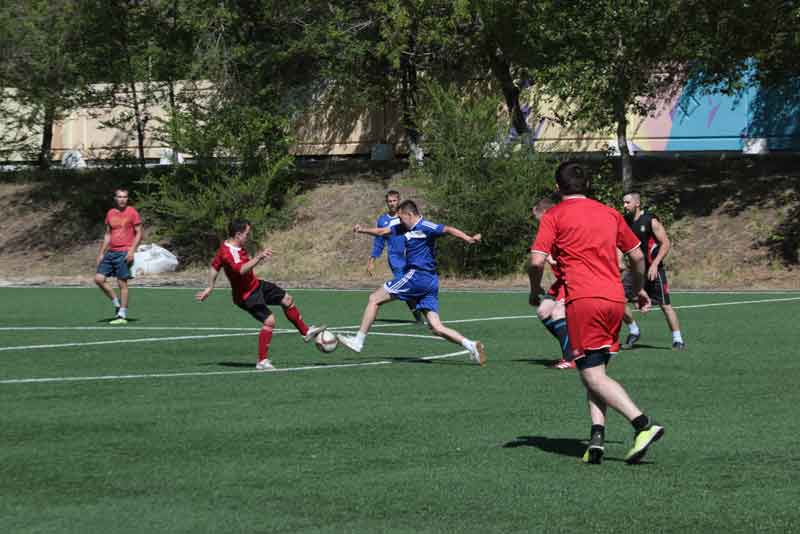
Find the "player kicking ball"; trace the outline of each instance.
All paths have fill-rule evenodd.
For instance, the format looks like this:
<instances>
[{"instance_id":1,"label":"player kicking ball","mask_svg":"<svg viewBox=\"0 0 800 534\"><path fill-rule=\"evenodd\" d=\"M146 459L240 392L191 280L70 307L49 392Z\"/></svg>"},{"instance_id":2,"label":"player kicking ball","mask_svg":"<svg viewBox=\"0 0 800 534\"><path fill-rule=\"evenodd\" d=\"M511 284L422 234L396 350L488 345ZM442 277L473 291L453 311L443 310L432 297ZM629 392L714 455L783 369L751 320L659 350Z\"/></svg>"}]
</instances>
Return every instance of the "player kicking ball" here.
<instances>
[{"instance_id":1,"label":"player kicking ball","mask_svg":"<svg viewBox=\"0 0 800 534\"><path fill-rule=\"evenodd\" d=\"M251 226L247 220L234 220L229 225L228 231L229 237L220 246L211 263L207 288L196 294L196 300L202 302L212 293L219 271L224 270L231 286L234 303L262 323L258 341L258 361L255 369L262 371L271 371L275 369L269 358L269 349L276 321L268 305L280 305L286 317L295 327L302 336L305 342L312 340L325 326L307 326L294 302L293 297L278 286L270 282L258 279L253 271L256 266L273 255L268 247L251 259L245 247L251 232Z\"/></svg>"},{"instance_id":2,"label":"player kicking ball","mask_svg":"<svg viewBox=\"0 0 800 534\"><path fill-rule=\"evenodd\" d=\"M454 330L444 326L439 315L438 295L439 285L435 249L435 240L444 235L452 235L470 244L479 243L481 239L480 233L470 236L457 228L433 223L422 218L416 204L410 200L405 200L398 205L397 214L402 224L381 228L370 228L354 225L354 232L378 236L385 236L391 233L404 236L406 240L406 265L402 275L390 280L370 295L358 333L354 336L338 335L339 343L356 352L361 352L368 332L376 317L380 306L393 300L416 301L416 309L423 313L432 332L436 335L462 346L469 351L471 360L482 366L486 363L485 349L481 342L471 340Z\"/></svg>"}]
</instances>

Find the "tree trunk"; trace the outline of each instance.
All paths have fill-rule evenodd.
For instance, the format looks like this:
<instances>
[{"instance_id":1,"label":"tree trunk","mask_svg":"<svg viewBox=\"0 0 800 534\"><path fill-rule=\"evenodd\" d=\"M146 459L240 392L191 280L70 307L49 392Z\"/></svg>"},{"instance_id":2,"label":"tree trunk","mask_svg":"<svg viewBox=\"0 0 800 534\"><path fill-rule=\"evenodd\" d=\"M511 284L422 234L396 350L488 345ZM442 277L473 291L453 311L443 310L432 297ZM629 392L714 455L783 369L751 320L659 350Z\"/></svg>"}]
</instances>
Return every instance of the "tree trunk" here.
<instances>
[{"instance_id":1,"label":"tree trunk","mask_svg":"<svg viewBox=\"0 0 800 534\"><path fill-rule=\"evenodd\" d=\"M42 170L46 170L50 167L51 161L51 155L53 135L53 125L55 118L55 105L48 101L45 107L44 119L42 126L42 138L37 163L38 167Z\"/></svg>"},{"instance_id":2,"label":"tree trunk","mask_svg":"<svg viewBox=\"0 0 800 534\"><path fill-rule=\"evenodd\" d=\"M616 131L618 149L620 153L621 161L621 168L623 192L628 193L634 189L634 179L631 155L628 149L627 130L627 120L625 112L625 103L621 96L616 100L614 113L617 126L617 133Z\"/></svg>"},{"instance_id":3,"label":"tree trunk","mask_svg":"<svg viewBox=\"0 0 800 534\"><path fill-rule=\"evenodd\" d=\"M419 146L419 135L415 119L416 114L417 94L418 88L416 63L418 19L415 15L408 36L407 49L401 56L402 82L401 86L402 118L409 148L409 159L412 163L421 163L423 156L422 150Z\"/></svg>"},{"instance_id":4,"label":"tree trunk","mask_svg":"<svg viewBox=\"0 0 800 534\"><path fill-rule=\"evenodd\" d=\"M526 134L530 129L526 121L519 102L520 89L514 84L511 72L511 65L505 58L501 50L489 44L488 51L492 73L500 84L508 110L511 122L518 135Z\"/></svg>"},{"instance_id":5,"label":"tree trunk","mask_svg":"<svg viewBox=\"0 0 800 534\"><path fill-rule=\"evenodd\" d=\"M134 114L135 124L137 136L138 159L141 167L144 168L145 166L144 143L146 124L146 118L142 116L138 94L136 88L136 82L132 81L130 84L132 99L132 106Z\"/></svg>"}]
</instances>

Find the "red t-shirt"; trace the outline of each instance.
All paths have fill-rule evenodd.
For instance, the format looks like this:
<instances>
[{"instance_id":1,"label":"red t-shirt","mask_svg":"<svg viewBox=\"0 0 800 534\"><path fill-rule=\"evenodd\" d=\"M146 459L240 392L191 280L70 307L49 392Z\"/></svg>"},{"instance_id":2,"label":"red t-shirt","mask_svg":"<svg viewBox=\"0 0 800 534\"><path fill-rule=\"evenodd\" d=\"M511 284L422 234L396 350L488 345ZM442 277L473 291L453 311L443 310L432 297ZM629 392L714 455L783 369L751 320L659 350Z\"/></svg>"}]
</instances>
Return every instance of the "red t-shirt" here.
<instances>
[{"instance_id":1,"label":"red t-shirt","mask_svg":"<svg viewBox=\"0 0 800 534\"><path fill-rule=\"evenodd\" d=\"M531 250L547 254L557 249L557 260L563 273L567 294L567 302L581 298L594 297L620 302L626 301L620 278L616 249L628 253L639 246L639 240L629 228L621 214L612 208L593 200L581 197L565 199L545 213L540 222L539 229Z\"/></svg>"},{"instance_id":2,"label":"red t-shirt","mask_svg":"<svg viewBox=\"0 0 800 534\"><path fill-rule=\"evenodd\" d=\"M217 271L224 269L226 275L231 285L233 301L236 303L244 302L255 289L259 287L259 282L252 269L245 274L240 273L242 266L250 260L249 256L246 249L223 242L220 246L216 254L211 263L211 267Z\"/></svg>"},{"instance_id":3,"label":"red t-shirt","mask_svg":"<svg viewBox=\"0 0 800 534\"><path fill-rule=\"evenodd\" d=\"M128 251L133 244L135 239L135 227L141 224L141 219L136 209L130 206L126 206L124 210L113 208L108 211L105 220L105 224L111 229L111 237L109 246L109 250L115 252Z\"/></svg>"}]
</instances>

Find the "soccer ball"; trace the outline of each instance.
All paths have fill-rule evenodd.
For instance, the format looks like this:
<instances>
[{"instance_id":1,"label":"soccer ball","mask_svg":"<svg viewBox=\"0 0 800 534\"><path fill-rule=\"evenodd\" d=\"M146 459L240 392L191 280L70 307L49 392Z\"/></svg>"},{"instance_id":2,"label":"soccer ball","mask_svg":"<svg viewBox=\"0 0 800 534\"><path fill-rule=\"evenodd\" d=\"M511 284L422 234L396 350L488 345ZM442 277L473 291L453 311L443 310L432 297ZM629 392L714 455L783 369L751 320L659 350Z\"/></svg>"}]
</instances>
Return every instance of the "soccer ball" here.
<instances>
[{"instance_id":1,"label":"soccer ball","mask_svg":"<svg viewBox=\"0 0 800 534\"><path fill-rule=\"evenodd\" d=\"M333 333L326 329L322 331L316 336L315 340L315 344L318 350L324 353L331 353L337 348L338 344L338 340Z\"/></svg>"}]
</instances>

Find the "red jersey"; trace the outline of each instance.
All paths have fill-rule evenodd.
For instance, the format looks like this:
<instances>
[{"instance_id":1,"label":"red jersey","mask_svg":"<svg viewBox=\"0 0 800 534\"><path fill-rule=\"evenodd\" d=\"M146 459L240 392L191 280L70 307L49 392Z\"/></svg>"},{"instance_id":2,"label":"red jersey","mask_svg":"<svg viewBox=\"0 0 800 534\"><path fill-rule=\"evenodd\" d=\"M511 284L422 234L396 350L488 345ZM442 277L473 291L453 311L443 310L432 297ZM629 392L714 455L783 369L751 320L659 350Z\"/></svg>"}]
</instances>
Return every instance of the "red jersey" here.
<instances>
[{"instance_id":1,"label":"red jersey","mask_svg":"<svg viewBox=\"0 0 800 534\"><path fill-rule=\"evenodd\" d=\"M217 271L224 269L226 275L231 285L233 301L236 303L244 302L252 292L259 287L259 281L252 269L245 274L240 273L242 266L250 260L249 256L246 249L223 242L220 246L216 254L211 263L211 267Z\"/></svg>"},{"instance_id":2,"label":"red jersey","mask_svg":"<svg viewBox=\"0 0 800 534\"><path fill-rule=\"evenodd\" d=\"M557 260L561 268L566 286L567 302L582 298L593 297L624 303L626 300L621 282L617 258L617 248L627 254L639 246L639 240L629 228L621 214L612 208L593 200L581 197L574 197L565 199L545 213L540 222L539 229L531 250L547 254L557 249Z\"/></svg>"},{"instance_id":3,"label":"red jersey","mask_svg":"<svg viewBox=\"0 0 800 534\"><path fill-rule=\"evenodd\" d=\"M110 228L111 236L109 250L115 252L128 251L133 244L135 239L135 227L141 224L141 219L136 209L130 206L126 206L124 210L113 208L108 211L104 222Z\"/></svg>"}]
</instances>

